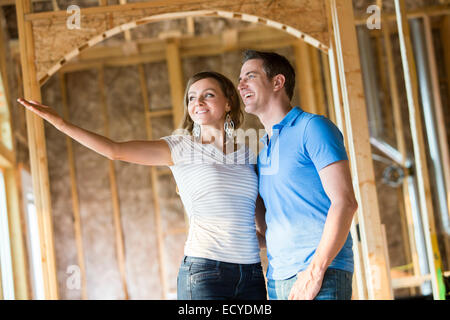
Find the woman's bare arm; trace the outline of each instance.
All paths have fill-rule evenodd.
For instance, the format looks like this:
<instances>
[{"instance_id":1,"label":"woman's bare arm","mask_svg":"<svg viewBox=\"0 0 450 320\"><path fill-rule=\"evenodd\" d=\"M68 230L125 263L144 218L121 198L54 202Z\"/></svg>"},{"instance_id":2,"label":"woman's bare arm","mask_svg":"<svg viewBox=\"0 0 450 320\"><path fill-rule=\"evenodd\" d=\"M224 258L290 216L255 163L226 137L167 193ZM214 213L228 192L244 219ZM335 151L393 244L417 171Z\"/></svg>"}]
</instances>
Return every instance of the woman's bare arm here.
<instances>
[{"instance_id":1,"label":"woman's bare arm","mask_svg":"<svg viewBox=\"0 0 450 320\"><path fill-rule=\"evenodd\" d=\"M264 203L261 197L260 198L259 194L256 200L255 213L255 218L257 235L260 247L261 248L266 248L266 244L265 237L266 230L265 213L266 211Z\"/></svg>"},{"instance_id":2,"label":"woman's bare arm","mask_svg":"<svg viewBox=\"0 0 450 320\"><path fill-rule=\"evenodd\" d=\"M28 109L44 119L54 126L59 130L90 149L112 160L117 160L146 165L173 165L169 148L166 142L162 140L146 141L138 141L116 142L108 138L79 127L64 120L51 107L43 105L36 101L21 99L17 101Z\"/></svg>"}]
</instances>

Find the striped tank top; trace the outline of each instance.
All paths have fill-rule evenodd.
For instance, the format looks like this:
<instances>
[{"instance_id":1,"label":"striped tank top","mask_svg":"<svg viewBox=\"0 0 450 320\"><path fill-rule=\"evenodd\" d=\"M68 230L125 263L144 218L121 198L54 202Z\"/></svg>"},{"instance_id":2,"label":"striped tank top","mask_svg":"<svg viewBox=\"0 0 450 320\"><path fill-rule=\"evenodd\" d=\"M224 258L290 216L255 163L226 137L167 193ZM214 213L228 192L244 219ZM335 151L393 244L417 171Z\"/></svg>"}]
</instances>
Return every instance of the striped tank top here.
<instances>
[{"instance_id":1,"label":"striped tank top","mask_svg":"<svg viewBox=\"0 0 450 320\"><path fill-rule=\"evenodd\" d=\"M211 144L202 144L193 140L193 136L185 135L174 135L161 138L168 143L174 164L170 167L178 187L180 196L189 219L189 233L184 249L184 254L188 256L199 257L226 262L242 264L256 263L260 261L259 246L256 233L255 218L255 203L258 192L258 180L255 169L256 158L253 152L243 144L238 144L237 151L224 153Z\"/></svg>"}]
</instances>

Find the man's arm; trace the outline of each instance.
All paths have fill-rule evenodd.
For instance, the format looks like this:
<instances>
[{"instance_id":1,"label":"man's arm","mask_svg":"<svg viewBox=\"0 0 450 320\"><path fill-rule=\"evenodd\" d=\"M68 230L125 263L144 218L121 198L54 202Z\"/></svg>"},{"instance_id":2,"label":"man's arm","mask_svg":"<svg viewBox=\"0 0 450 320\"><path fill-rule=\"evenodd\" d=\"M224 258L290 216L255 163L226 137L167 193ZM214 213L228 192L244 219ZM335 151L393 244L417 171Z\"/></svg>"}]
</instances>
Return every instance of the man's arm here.
<instances>
[{"instance_id":1,"label":"man's arm","mask_svg":"<svg viewBox=\"0 0 450 320\"><path fill-rule=\"evenodd\" d=\"M321 240L308 268L298 274L296 282L290 292L289 299L314 299L320 290L325 272L328 267L339 252L343 246L348 236L354 214L357 209L357 203L354 194L348 161L342 160L331 164L318 172L325 191L331 202L324 228Z\"/></svg>"}]
</instances>

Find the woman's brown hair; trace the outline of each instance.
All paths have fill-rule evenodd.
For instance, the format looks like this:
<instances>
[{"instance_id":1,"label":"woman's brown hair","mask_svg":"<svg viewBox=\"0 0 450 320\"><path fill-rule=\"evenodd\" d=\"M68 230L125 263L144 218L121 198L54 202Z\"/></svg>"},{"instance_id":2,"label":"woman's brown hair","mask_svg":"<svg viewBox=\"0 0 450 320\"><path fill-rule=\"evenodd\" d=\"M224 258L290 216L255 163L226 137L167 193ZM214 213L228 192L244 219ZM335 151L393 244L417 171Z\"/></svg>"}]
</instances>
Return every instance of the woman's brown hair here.
<instances>
[{"instance_id":1,"label":"woman's brown hair","mask_svg":"<svg viewBox=\"0 0 450 320\"><path fill-rule=\"evenodd\" d=\"M184 100L184 117L182 125L182 129L187 129L191 134L194 122L192 120L187 110L188 106L188 92L192 84L198 81L203 79L210 78L216 80L220 86L223 93L228 101L230 108L230 115L232 120L234 124L235 129L239 128L243 121L244 114L241 108L240 101L237 91L234 85L228 78L221 74L216 72L210 71L201 72L194 75L189 79L185 89Z\"/></svg>"}]
</instances>

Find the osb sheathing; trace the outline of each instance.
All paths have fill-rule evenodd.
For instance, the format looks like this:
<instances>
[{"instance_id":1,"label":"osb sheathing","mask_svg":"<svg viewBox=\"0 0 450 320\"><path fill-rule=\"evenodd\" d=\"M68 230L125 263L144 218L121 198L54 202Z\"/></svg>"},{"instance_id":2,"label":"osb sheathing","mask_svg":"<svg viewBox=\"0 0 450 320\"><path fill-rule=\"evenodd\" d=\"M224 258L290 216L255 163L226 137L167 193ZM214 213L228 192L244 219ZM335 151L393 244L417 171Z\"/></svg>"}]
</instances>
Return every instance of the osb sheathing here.
<instances>
[{"instance_id":1,"label":"osb sheathing","mask_svg":"<svg viewBox=\"0 0 450 320\"><path fill-rule=\"evenodd\" d=\"M99 42L102 38L102 34L114 28L118 28L122 25L152 16L162 14L204 10L217 10L239 14L236 18L241 19L243 13L263 19L261 23L265 23L267 19L292 28L308 35L321 43L326 47L328 43L328 24L324 1L310 0L282 0L278 1L266 0L250 0L246 1L236 0L215 0L211 1L192 1L173 3L161 3L161 5L148 8L123 11L116 11L109 13L92 13L81 16L81 29L68 30L67 25L67 14L55 14L51 19L45 18L32 21L35 44L35 59L38 79L42 79L56 64L64 64L68 58L63 58L75 49L82 50L91 45L87 42L95 36L100 36ZM120 33L120 29L115 29L114 33Z\"/></svg>"}]
</instances>

